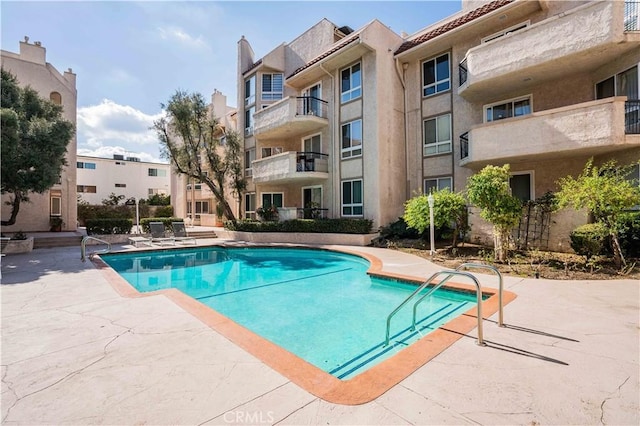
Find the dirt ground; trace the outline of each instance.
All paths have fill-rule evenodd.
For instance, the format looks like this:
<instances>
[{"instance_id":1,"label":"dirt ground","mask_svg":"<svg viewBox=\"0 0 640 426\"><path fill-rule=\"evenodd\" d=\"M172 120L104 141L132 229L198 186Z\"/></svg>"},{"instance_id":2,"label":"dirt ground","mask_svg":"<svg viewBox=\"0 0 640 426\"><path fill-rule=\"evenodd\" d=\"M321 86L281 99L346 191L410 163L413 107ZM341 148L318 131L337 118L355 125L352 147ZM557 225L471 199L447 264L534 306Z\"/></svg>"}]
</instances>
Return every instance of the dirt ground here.
<instances>
[{"instance_id":1,"label":"dirt ground","mask_svg":"<svg viewBox=\"0 0 640 426\"><path fill-rule=\"evenodd\" d=\"M640 259L626 259L627 267L621 270L615 267L611 260L601 256L594 259L589 263L584 256L567 253L551 252L538 250L510 252L509 260L504 263L493 262L493 248L474 245L466 243L456 248L452 248L440 243L436 244L436 254L432 259L429 252L429 244L421 240L400 240L388 242L387 247L416 255L430 260L447 268L454 268L465 262L479 262L491 264L497 267L502 274L523 277L533 277L562 280L579 280L640 279Z\"/></svg>"}]
</instances>

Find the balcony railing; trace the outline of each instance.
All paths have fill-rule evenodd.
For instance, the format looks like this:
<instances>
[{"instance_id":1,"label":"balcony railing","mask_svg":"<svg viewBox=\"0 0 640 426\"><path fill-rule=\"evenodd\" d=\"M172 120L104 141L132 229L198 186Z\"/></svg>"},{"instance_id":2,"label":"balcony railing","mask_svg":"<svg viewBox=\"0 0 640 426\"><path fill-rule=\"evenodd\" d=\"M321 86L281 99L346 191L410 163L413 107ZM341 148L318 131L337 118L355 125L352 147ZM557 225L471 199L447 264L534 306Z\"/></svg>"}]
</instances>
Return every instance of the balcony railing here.
<instances>
[{"instance_id":1,"label":"balcony railing","mask_svg":"<svg viewBox=\"0 0 640 426\"><path fill-rule=\"evenodd\" d=\"M468 75L468 71L466 65L466 57L464 60L460 62L459 67L459 86L461 86L465 84L467 80Z\"/></svg>"},{"instance_id":2,"label":"balcony railing","mask_svg":"<svg viewBox=\"0 0 640 426\"><path fill-rule=\"evenodd\" d=\"M266 183L309 182L326 180L329 176L328 171L328 155L314 152L303 152L290 151L262 158L252 162L253 176L254 183Z\"/></svg>"},{"instance_id":3,"label":"balcony railing","mask_svg":"<svg viewBox=\"0 0 640 426\"><path fill-rule=\"evenodd\" d=\"M624 25L625 31L640 31L640 1L630 1L625 1L625 6Z\"/></svg>"},{"instance_id":4,"label":"balcony railing","mask_svg":"<svg viewBox=\"0 0 640 426\"><path fill-rule=\"evenodd\" d=\"M297 219L326 219L328 216L328 209L324 208L297 208Z\"/></svg>"},{"instance_id":5,"label":"balcony railing","mask_svg":"<svg viewBox=\"0 0 640 426\"><path fill-rule=\"evenodd\" d=\"M468 132L466 132L460 135L460 151L461 159L466 159L469 155L469 143Z\"/></svg>"},{"instance_id":6,"label":"balcony railing","mask_svg":"<svg viewBox=\"0 0 640 426\"><path fill-rule=\"evenodd\" d=\"M640 100L631 100L625 102L625 134L640 134Z\"/></svg>"},{"instance_id":7,"label":"balcony railing","mask_svg":"<svg viewBox=\"0 0 640 426\"><path fill-rule=\"evenodd\" d=\"M328 155L320 153L312 152L296 152L296 172L311 172L315 171L322 172L328 172L328 162L327 164ZM316 160L321 160L325 160L320 162L316 162Z\"/></svg>"},{"instance_id":8,"label":"balcony railing","mask_svg":"<svg viewBox=\"0 0 640 426\"><path fill-rule=\"evenodd\" d=\"M324 118L328 118L328 102L318 98L309 96L296 97L297 100L296 115L313 116Z\"/></svg>"}]
</instances>

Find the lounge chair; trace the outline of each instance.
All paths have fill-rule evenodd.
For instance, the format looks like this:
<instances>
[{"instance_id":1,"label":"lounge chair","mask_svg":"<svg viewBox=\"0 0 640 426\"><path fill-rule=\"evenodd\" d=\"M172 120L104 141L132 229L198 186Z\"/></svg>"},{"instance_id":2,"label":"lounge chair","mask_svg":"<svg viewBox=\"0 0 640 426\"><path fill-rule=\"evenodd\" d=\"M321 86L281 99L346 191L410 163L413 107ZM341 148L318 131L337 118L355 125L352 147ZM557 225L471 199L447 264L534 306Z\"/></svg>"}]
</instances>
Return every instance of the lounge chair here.
<instances>
[{"instance_id":1,"label":"lounge chair","mask_svg":"<svg viewBox=\"0 0 640 426\"><path fill-rule=\"evenodd\" d=\"M197 245L196 238L188 236L186 231L184 222L172 222L173 234L175 241L180 242L193 241L193 245Z\"/></svg>"},{"instance_id":2,"label":"lounge chair","mask_svg":"<svg viewBox=\"0 0 640 426\"><path fill-rule=\"evenodd\" d=\"M165 234L164 224L161 222L150 222L149 225L152 238L151 237L151 242L161 244L159 245L170 244L175 245L175 237L166 237Z\"/></svg>"},{"instance_id":3,"label":"lounge chair","mask_svg":"<svg viewBox=\"0 0 640 426\"><path fill-rule=\"evenodd\" d=\"M129 242L135 245L135 247L139 247L140 243L151 246L151 240L148 238L140 236L132 236L128 238Z\"/></svg>"}]
</instances>

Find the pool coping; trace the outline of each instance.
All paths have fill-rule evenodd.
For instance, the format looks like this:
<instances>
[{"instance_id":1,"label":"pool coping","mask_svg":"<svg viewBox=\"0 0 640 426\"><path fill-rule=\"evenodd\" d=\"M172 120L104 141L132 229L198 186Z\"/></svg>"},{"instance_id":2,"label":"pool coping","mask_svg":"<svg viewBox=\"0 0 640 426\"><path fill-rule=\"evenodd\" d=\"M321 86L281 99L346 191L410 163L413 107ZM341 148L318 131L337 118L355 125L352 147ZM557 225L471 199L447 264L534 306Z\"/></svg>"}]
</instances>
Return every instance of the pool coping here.
<instances>
[{"instance_id":1,"label":"pool coping","mask_svg":"<svg viewBox=\"0 0 640 426\"><path fill-rule=\"evenodd\" d=\"M308 392L328 402L346 405L358 405L372 401L399 383L464 336L468 335L477 325L476 306L472 308L389 358L348 380L341 380L335 377L235 322L177 289L165 289L142 294L104 262L98 255L91 260L121 297L136 298L163 295L208 326L248 352ZM274 248L297 248L327 250L358 256L371 262L367 274L421 285L425 280L419 277L383 271L383 261L374 255L343 247L328 248L304 245L291 246L257 245L251 248L269 247ZM488 318L498 311L498 289L482 288L482 294L490 296L482 302L482 318ZM475 286L454 282L448 282L442 287L467 292L476 292ZM517 297L514 292L503 290L503 304L507 305ZM237 246L222 243L197 247L199 248L214 247L237 248ZM163 248L155 251L174 250ZM182 250L187 247L175 247Z\"/></svg>"}]
</instances>

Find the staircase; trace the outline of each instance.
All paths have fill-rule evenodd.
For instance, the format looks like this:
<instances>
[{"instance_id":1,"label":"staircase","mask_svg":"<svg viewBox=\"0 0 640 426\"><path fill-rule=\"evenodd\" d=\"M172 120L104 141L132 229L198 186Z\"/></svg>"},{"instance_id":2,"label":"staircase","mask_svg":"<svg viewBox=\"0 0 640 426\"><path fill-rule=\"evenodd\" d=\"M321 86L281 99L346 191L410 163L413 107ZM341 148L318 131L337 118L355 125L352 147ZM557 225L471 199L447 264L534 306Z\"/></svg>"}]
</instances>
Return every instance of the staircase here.
<instances>
[{"instance_id":1,"label":"staircase","mask_svg":"<svg viewBox=\"0 0 640 426\"><path fill-rule=\"evenodd\" d=\"M211 230L196 231L190 230L187 233L189 237L193 237L197 239L212 238L217 238L215 231Z\"/></svg>"}]
</instances>

